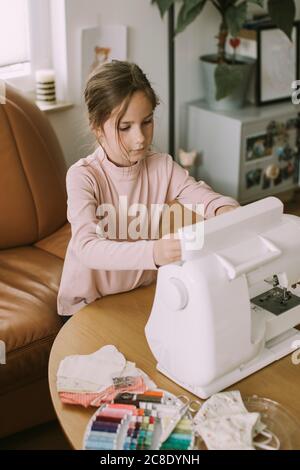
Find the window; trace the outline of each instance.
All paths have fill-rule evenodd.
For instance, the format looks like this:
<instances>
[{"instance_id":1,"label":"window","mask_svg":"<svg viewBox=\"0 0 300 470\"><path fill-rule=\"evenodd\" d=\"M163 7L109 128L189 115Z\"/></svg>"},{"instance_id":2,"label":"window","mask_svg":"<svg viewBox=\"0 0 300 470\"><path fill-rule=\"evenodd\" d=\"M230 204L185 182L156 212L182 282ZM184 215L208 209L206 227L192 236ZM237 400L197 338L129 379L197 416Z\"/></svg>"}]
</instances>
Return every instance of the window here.
<instances>
[{"instance_id":1,"label":"window","mask_svg":"<svg viewBox=\"0 0 300 470\"><path fill-rule=\"evenodd\" d=\"M35 69L52 68L51 20L50 22L50 0L0 0L0 16L1 20L0 35L0 80L2 79L25 92L33 92L35 85Z\"/></svg>"},{"instance_id":2,"label":"window","mask_svg":"<svg viewBox=\"0 0 300 470\"><path fill-rule=\"evenodd\" d=\"M1 0L0 7L1 26L0 31L0 44L5 45L5 47L1 47L0 54L0 71L1 77L9 76L12 74L16 76L23 73L29 73L30 69L29 27L28 8L28 0Z\"/></svg>"}]
</instances>

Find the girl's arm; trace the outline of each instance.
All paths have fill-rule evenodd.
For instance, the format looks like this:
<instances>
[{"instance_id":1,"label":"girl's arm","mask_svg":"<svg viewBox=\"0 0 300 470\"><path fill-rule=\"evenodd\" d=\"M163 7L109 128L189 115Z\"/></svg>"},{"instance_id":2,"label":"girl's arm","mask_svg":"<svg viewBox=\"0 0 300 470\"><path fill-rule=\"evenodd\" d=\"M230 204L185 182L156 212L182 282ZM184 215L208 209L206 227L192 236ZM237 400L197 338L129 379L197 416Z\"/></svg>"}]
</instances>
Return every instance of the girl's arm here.
<instances>
[{"instance_id":1,"label":"girl's arm","mask_svg":"<svg viewBox=\"0 0 300 470\"><path fill-rule=\"evenodd\" d=\"M85 171L85 167L80 167L72 166L67 174L67 183L68 205L67 217L71 225L72 232L71 245L76 255L81 262L90 269L107 270L157 270L153 257L153 246L156 240L140 240L132 242L102 239L98 235L96 229L99 221L96 216L97 206L97 201L94 195L93 183L89 175Z\"/></svg>"},{"instance_id":2,"label":"girl's arm","mask_svg":"<svg viewBox=\"0 0 300 470\"><path fill-rule=\"evenodd\" d=\"M167 196L167 200L170 201L177 199L181 204L193 204L200 203L204 204L204 217L209 218L216 215L216 211L223 206L239 207L239 203L230 197L227 197L215 192L212 188L202 181L197 181L189 175L188 171L184 169L170 157L169 161L172 166L171 171L171 177Z\"/></svg>"}]
</instances>

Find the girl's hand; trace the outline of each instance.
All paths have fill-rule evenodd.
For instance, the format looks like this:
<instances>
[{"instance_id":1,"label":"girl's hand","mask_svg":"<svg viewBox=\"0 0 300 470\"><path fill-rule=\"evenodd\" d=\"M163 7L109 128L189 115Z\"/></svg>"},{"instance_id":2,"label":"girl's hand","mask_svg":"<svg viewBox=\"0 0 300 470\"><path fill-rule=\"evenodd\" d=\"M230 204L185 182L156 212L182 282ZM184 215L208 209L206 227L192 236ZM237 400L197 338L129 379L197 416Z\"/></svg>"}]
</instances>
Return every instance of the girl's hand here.
<instances>
[{"instance_id":1,"label":"girl's hand","mask_svg":"<svg viewBox=\"0 0 300 470\"><path fill-rule=\"evenodd\" d=\"M169 238L163 238L155 241L154 246L154 261L157 266L160 266L181 260L181 247L180 240L176 239L174 234L170 234L166 236Z\"/></svg>"},{"instance_id":2,"label":"girl's hand","mask_svg":"<svg viewBox=\"0 0 300 470\"><path fill-rule=\"evenodd\" d=\"M224 206L223 206L217 209L215 213L216 216L221 214L227 212L231 211L237 208L236 206L232 206L226 205Z\"/></svg>"}]
</instances>

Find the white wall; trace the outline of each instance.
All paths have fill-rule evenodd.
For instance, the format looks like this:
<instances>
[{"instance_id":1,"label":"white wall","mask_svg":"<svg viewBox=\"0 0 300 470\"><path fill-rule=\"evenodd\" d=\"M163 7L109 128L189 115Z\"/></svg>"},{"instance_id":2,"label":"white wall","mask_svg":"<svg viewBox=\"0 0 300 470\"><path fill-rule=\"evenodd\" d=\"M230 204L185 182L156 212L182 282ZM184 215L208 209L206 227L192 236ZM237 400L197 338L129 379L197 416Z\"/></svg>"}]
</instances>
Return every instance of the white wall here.
<instances>
[{"instance_id":1,"label":"white wall","mask_svg":"<svg viewBox=\"0 0 300 470\"><path fill-rule=\"evenodd\" d=\"M175 148L177 149L181 146L186 149L185 134L185 126L186 120L185 103L203 97L204 92L202 81L199 57L204 54L214 53L216 41L214 37L217 32L217 27L219 20L219 15L212 5L208 4L203 10L201 15L181 33L175 38L176 55L176 143Z\"/></svg>"},{"instance_id":2,"label":"white wall","mask_svg":"<svg viewBox=\"0 0 300 470\"><path fill-rule=\"evenodd\" d=\"M137 62L147 75L161 99L161 104L157 112L155 137L154 142L161 151L168 151L168 69L167 36L167 17L161 20L157 7L151 5L151 0L50 0L60 4L64 1L67 45L67 87L69 91L69 98L75 103L75 107L68 111L49 115L50 119L62 145L66 160L68 165L92 151L93 138L89 131L85 114L85 109L81 104L80 90L81 66L80 56L81 52L80 39L80 28L92 27L98 24L125 24L129 27L128 46L128 60ZM202 83L199 56L216 51L216 36L220 19L218 13L212 5L208 3L200 16L183 32L178 35L175 40L176 46L176 150L181 146L185 147L185 103L189 101L203 97L204 92ZM296 0L297 8L297 17L300 17L300 0Z\"/></svg>"}]
</instances>

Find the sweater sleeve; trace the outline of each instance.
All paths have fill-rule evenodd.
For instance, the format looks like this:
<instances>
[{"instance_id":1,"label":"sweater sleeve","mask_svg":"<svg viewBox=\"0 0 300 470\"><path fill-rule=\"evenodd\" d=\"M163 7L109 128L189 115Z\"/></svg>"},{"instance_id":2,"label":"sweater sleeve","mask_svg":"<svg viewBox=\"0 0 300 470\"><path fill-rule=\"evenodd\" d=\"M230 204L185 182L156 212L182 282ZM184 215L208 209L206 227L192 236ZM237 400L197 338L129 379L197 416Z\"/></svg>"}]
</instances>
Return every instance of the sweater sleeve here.
<instances>
[{"instance_id":1,"label":"sweater sleeve","mask_svg":"<svg viewBox=\"0 0 300 470\"><path fill-rule=\"evenodd\" d=\"M67 218L71 225L72 233L71 244L76 255L82 264L91 269L102 270L156 270L157 268L154 262L153 255L153 247L154 241L150 240L141 240L130 242L105 239L97 235L97 226L99 221L96 215L97 211L97 201L95 197L92 178L84 172L84 167L80 167L73 166L68 171L66 180L68 200Z\"/></svg>"},{"instance_id":2,"label":"sweater sleeve","mask_svg":"<svg viewBox=\"0 0 300 470\"><path fill-rule=\"evenodd\" d=\"M215 216L216 210L223 206L227 205L235 207L239 207L239 203L231 197L227 197L215 192L212 188L203 181L197 181L189 175L188 171L183 168L169 156L172 161L169 160L171 167L171 175L167 197L168 202L177 199L182 204L194 204L199 203L204 205L204 215L205 219Z\"/></svg>"}]
</instances>

